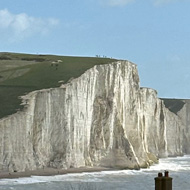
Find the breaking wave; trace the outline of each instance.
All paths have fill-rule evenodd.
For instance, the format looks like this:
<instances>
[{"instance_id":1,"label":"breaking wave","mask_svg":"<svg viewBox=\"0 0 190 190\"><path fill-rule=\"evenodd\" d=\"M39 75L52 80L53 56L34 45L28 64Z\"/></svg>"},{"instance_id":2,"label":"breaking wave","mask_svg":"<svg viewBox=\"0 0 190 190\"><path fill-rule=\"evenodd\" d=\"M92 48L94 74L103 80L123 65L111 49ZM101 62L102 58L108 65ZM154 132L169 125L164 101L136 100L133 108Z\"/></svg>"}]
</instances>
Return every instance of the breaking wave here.
<instances>
[{"instance_id":1,"label":"breaking wave","mask_svg":"<svg viewBox=\"0 0 190 190\"><path fill-rule=\"evenodd\" d=\"M147 169L135 170L125 170L94 172L79 173L75 174L70 174L51 176L36 176L28 177L13 179L0 179L0 189L21 189L20 187L27 188L28 185L32 185L33 189L36 190L35 186L38 185L38 189L43 189L40 184L45 184L47 190L52 188L56 189L54 185L58 186L59 183L61 188L65 184L73 184L77 187L78 184L91 184L96 185L96 189L101 189L102 185L104 185L104 189L110 189L111 186L115 185L114 189L118 189L116 187L120 186L120 190L121 189L127 186L126 185L134 189L134 184L137 184L137 180L139 183L143 183L142 181L146 180L147 182L142 189L147 186L154 188L154 177L156 177L158 172L163 172L167 169L173 177L179 180L179 181L174 184L177 188L178 184L186 184L190 185L189 179L184 176L190 175L190 156L183 156L185 157L168 158L164 159L160 159L159 164L154 165ZM78 189L73 187L72 187L74 189ZM184 189L186 188L184 185ZM181 175L181 182L180 180Z\"/></svg>"}]
</instances>

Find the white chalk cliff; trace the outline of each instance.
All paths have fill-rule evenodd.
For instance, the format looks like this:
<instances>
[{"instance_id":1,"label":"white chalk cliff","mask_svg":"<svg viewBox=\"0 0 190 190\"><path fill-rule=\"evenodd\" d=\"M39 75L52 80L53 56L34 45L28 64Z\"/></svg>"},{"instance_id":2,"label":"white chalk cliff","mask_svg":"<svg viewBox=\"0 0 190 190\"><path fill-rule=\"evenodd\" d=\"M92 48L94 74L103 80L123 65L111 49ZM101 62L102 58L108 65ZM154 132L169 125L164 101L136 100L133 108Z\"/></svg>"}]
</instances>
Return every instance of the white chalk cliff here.
<instances>
[{"instance_id":1,"label":"white chalk cliff","mask_svg":"<svg viewBox=\"0 0 190 190\"><path fill-rule=\"evenodd\" d=\"M66 168L88 166L101 166L117 168L135 168L146 167L155 162L161 157L182 155L190 152L190 145L189 141L190 137L190 117L187 113L189 108L186 103L178 115L170 111L165 106L162 99L157 98L156 90L145 88L139 88L139 78L136 65L127 61L118 61L110 64L95 66L76 79L58 88L41 90L32 92L25 96L23 100L26 104L24 110L18 112L0 120L0 171L18 171L33 170L39 168L47 167Z\"/></svg>"}]
</instances>

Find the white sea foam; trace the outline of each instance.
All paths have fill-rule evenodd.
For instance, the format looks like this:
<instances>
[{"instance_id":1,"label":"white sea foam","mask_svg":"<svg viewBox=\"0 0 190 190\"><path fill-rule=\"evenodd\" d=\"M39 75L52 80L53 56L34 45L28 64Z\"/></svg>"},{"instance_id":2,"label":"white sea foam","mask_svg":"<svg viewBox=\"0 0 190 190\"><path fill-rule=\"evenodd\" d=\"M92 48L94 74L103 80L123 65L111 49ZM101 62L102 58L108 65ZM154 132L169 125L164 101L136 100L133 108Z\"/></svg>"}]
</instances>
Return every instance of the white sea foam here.
<instances>
[{"instance_id":1,"label":"white sea foam","mask_svg":"<svg viewBox=\"0 0 190 190\"><path fill-rule=\"evenodd\" d=\"M147 169L142 169L143 172L150 171L164 171L166 170L171 171L175 171L175 172L179 171L183 171L190 170L190 156L187 155L183 157L170 158L164 159L160 159L159 164L154 165Z\"/></svg>"},{"instance_id":2,"label":"white sea foam","mask_svg":"<svg viewBox=\"0 0 190 190\"><path fill-rule=\"evenodd\" d=\"M11 179L1 179L0 181L0 185L5 185L9 184L10 185L25 184L29 184L40 183L45 182L47 181L43 181L37 178L29 177L25 178L21 178Z\"/></svg>"},{"instance_id":3,"label":"white sea foam","mask_svg":"<svg viewBox=\"0 0 190 190\"><path fill-rule=\"evenodd\" d=\"M91 172L87 172L81 173L51 176L35 176L23 178L11 179L1 179L0 182L0 187L2 186L11 185L28 184L56 182L103 182L116 179L119 180L119 178L129 178L130 176L149 175L154 175L158 172L161 172L167 170L173 172L177 172L190 171L190 156L186 156L182 157L161 159L160 160L159 164L154 165L147 169L135 170L121 170L111 171Z\"/></svg>"}]
</instances>

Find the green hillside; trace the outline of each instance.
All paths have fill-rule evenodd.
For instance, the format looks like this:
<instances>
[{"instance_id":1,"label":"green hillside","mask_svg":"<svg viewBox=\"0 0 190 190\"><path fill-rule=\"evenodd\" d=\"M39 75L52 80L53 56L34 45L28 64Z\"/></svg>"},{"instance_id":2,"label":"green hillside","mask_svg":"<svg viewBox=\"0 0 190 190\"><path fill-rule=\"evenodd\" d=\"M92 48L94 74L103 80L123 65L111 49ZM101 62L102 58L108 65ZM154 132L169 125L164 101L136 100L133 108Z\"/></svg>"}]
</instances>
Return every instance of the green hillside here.
<instances>
[{"instance_id":1,"label":"green hillside","mask_svg":"<svg viewBox=\"0 0 190 190\"><path fill-rule=\"evenodd\" d=\"M88 69L94 66L94 65L105 64L115 61L114 59L105 58L75 57L64 56L46 55L33 55L29 54L7 53L0 53L0 118L4 117L11 114L15 113L17 110L23 108L20 106L21 100L19 97L27 93L32 91L46 88L59 87L60 85L60 81L65 84L69 79L78 77L82 74Z\"/></svg>"},{"instance_id":2,"label":"green hillside","mask_svg":"<svg viewBox=\"0 0 190 190\"><path fill-rule=\"evenodd\" d=\"M166 107L167 108L172 112L176 114L177 114L178 110L179 112L183 107L185 103L182 99L175 99L161 98L163 100Z\"/></svg>"}]
</instances>

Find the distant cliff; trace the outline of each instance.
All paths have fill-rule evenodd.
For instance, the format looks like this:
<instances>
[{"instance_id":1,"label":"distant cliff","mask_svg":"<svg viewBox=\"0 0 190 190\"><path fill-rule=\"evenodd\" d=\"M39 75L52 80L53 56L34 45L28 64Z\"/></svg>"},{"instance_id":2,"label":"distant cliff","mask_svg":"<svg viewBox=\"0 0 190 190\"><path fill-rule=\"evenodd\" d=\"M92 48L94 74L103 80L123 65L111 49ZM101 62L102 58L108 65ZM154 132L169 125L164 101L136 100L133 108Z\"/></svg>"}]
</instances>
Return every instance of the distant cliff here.
<instances>
[{"instance_id":1,"label":"distant cliff","mask_svg":"<svg viewBox=\"0 0 190 190\"><path fill-rule=\"evenodd\" d=\"M164 101L158 98L155 90L146 88L139 88L139 78L136 65L126 61L118 61L111 64L96 66L84 73L84 74L59 88L41 90L30 93L23 98L23 103L26 103L24 110L0 120L0 170L19 171L32 170L45 167L68 168L86 166L102 166L116 168L137 169L141 167L146 167L155 162L161 157L182 155L190 152L190 120L189 111L190 107L190 103L185 101L177 114L165 107Z\"/></svg>"},{"instance_id":2,"label":"distant cliff","mask_svg":"<svg viewBox=\"0 0 190 190\"><path fill-rule=\"evenodd\" d=\"M165 105L169 110L177 115L179 120L182 124L179 129L180 129L182 137L182 139L181 143L180 143L183 148L183 153L188 154L190 154L190 100L188 99L161 99L163 100Z\"/></svg>"}]
</instances>

